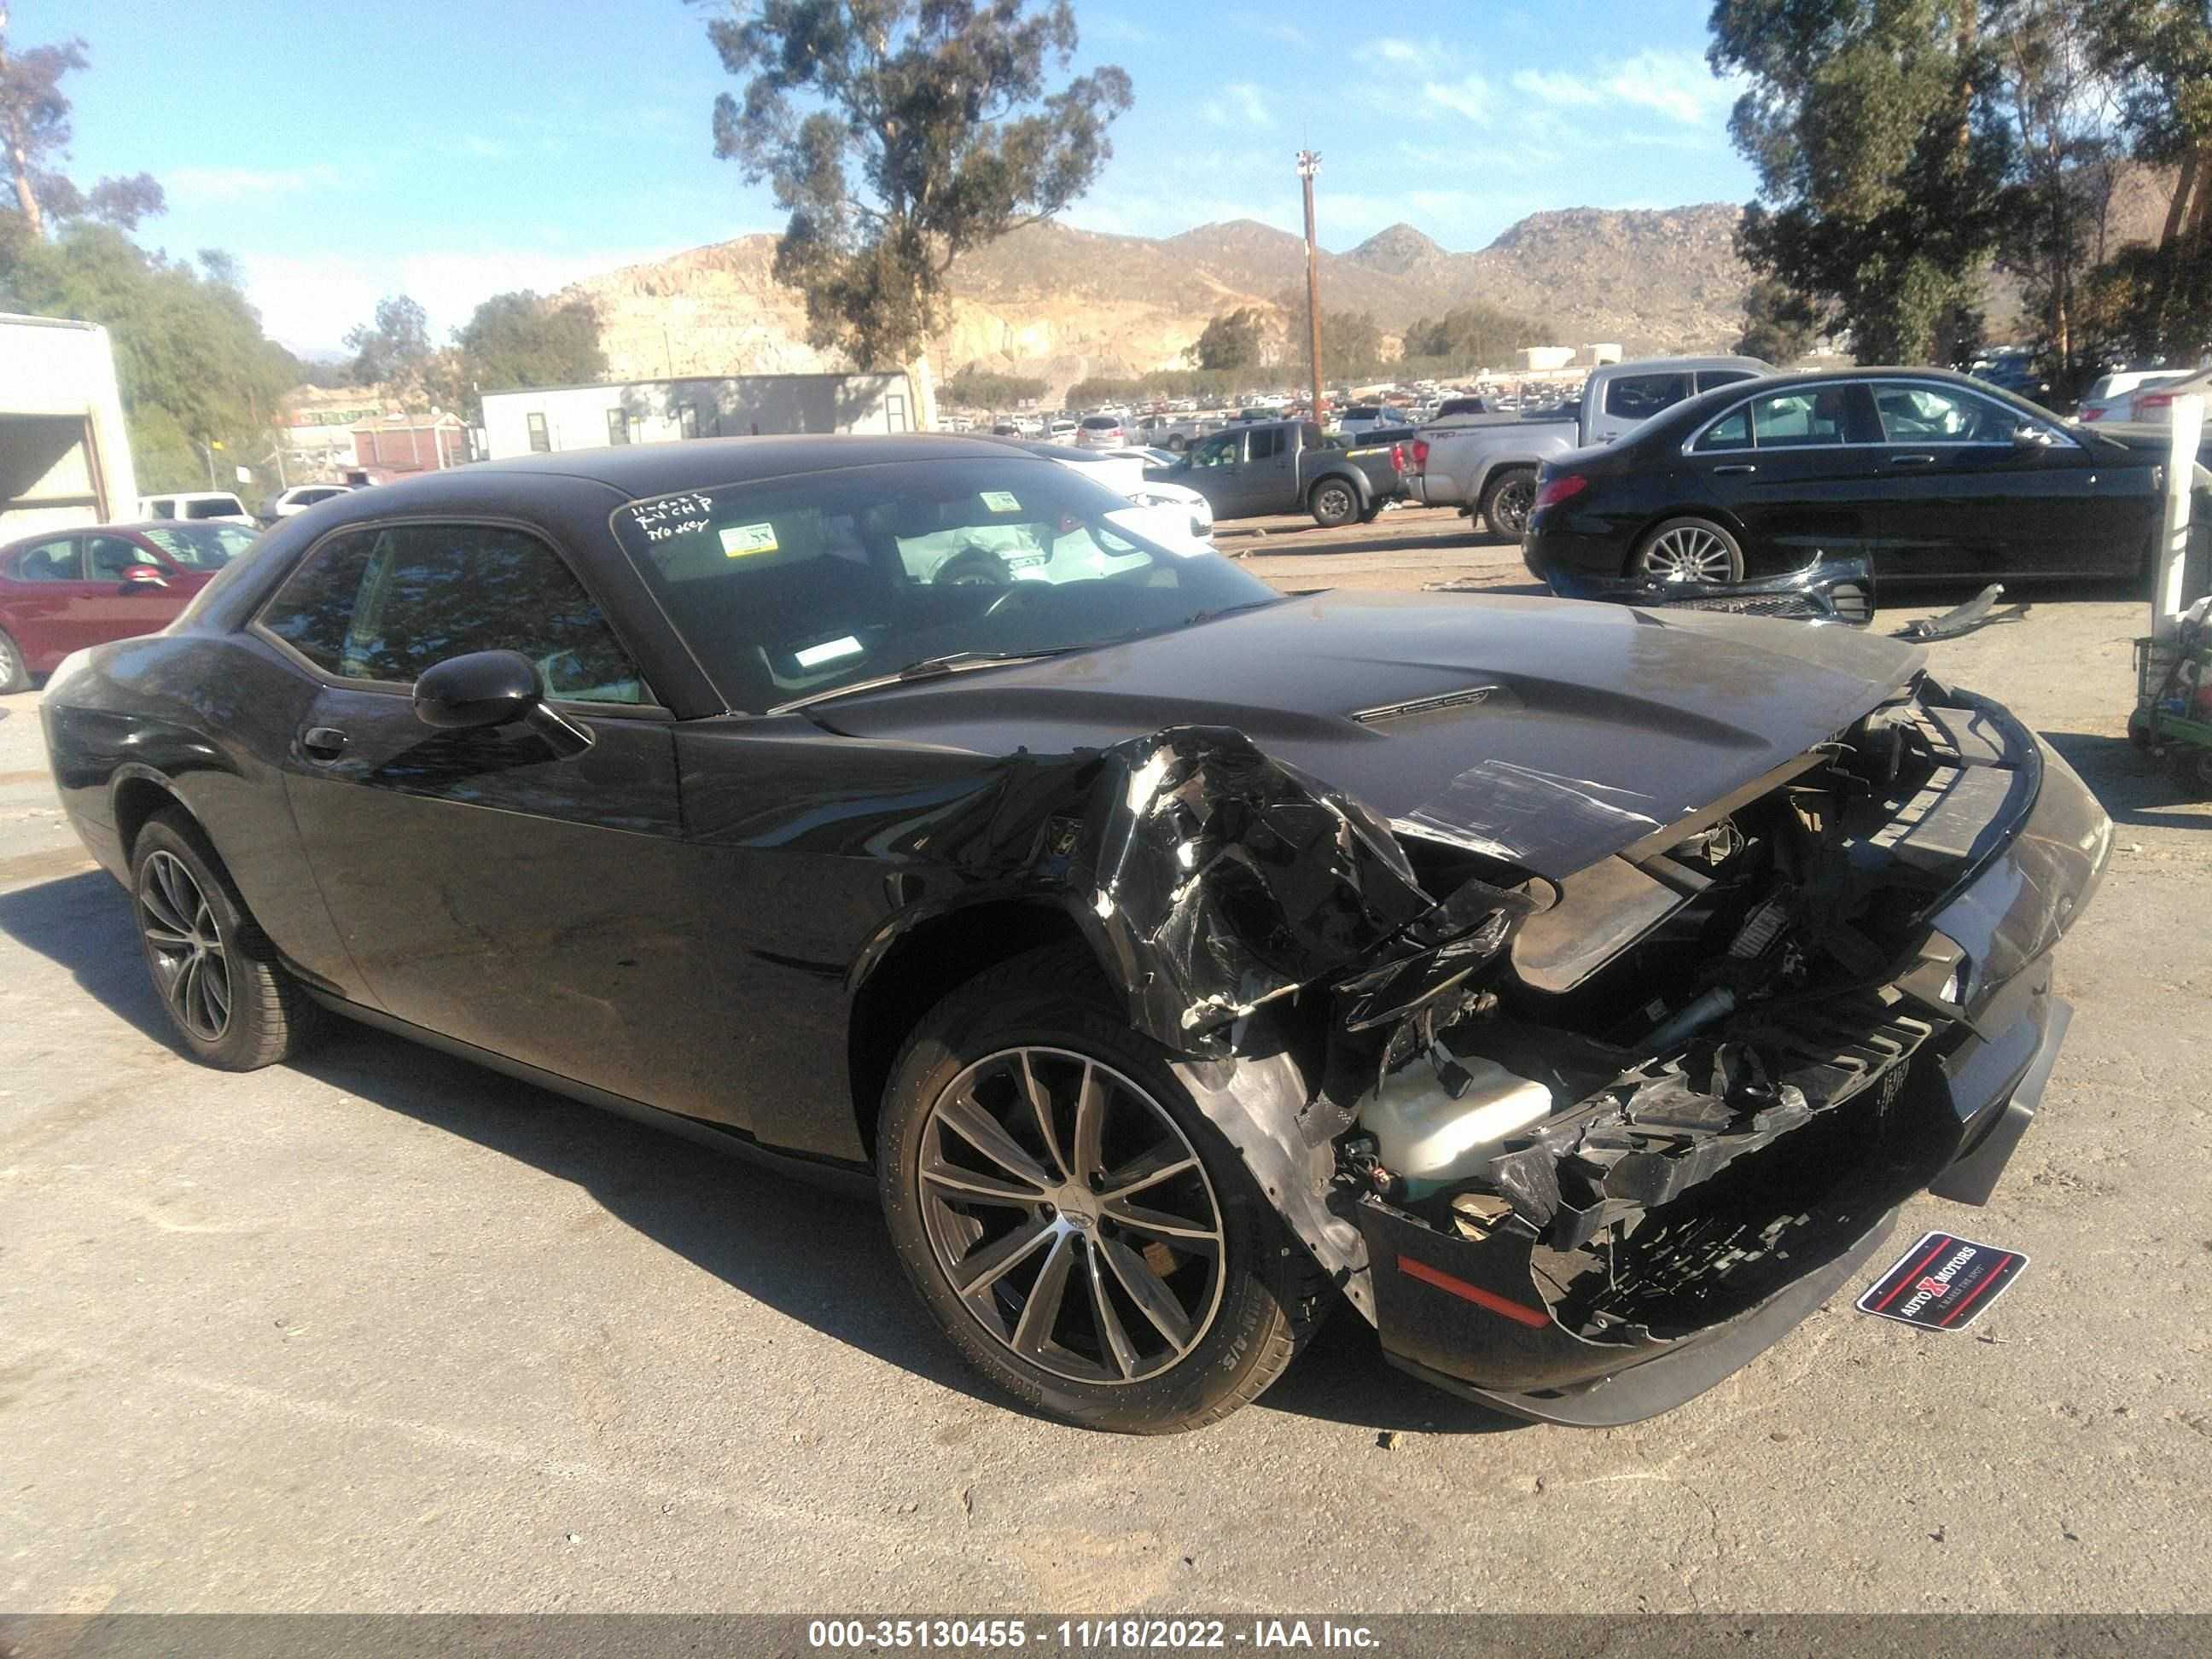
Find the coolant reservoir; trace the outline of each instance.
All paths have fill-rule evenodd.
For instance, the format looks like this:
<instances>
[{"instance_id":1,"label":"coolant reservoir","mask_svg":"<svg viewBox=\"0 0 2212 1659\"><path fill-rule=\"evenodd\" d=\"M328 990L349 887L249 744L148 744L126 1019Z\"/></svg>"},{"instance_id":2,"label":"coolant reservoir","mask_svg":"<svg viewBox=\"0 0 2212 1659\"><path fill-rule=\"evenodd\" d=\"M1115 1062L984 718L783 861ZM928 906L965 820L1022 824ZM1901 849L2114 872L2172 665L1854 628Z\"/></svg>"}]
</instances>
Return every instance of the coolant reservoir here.
<instances>
[{"instance_id":1,"label":"coolant reservoir","mask_svg":"<svg viewBox=\"0 0 2212 1659\"><path fill-rule=\"evenodd\" d=\"M1359 1123L1376 1138L1380 1163L1404 1181L1408 1196L1421 1198L1479 1173L1507 1138L1547 1116L1553 1103L1547 1089L1482 1057L1459 1057L1458 1063L1473 1079L1469 1087L1455 1099L1427 1059L1418 1058L1389 1075L1360 1112Z\"/></svg>"}]
</instances>

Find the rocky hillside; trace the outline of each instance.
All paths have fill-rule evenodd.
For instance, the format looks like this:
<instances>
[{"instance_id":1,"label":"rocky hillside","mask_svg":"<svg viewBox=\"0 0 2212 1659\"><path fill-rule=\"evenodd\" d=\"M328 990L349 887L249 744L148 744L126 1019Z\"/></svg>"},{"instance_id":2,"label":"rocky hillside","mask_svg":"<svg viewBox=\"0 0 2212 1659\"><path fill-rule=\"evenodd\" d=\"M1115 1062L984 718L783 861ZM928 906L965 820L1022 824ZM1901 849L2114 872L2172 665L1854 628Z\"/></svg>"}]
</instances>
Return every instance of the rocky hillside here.
<instances>
[{"instance_id":1,"label":"rocky hillside","mask_svg":"<svg viewBox=\"0 0 2212 1659\"><path fill-rule=\"evenodd\" d=\"M1323 253L1321 274L1324 308L1370 312L1388 332L1468 301L1487 301L1544 323L1544 339L1571 343L1614 339L1638 351L1687 350L1723 345L1738 325L1744 276L1729 245L1736 210L1719 204L1657 213L1578 211L1534 216L1478 252L1450 252L1410 225L1395 226L1343 255ZM931 352L940 375L972 362L1041 374L1057 387L1087 375L1174 368L1212 316L1242 305L1267 306L1304 283L1304 246L1297 236L1246 220L1205 226L1161 240L1103 235L1054 224L1030 227L963 260L955 271L953 324ZM803 307L769 276L774 239L757 235L692 250L664 261L614 270L573 287L599 307L611 368L621 377L834 368L805 343Z\"/></svg>"},{"instance_id":2,"label":"rocky hillside","mask_svg":"<svg viewBox=\"0 0 2212 1659\"><path fill-rule=\"evenodd\" d=\"M1478 252L1450 252L1409 223L1392 226L1345 254L1323 253L1320 276L1324 309L1370 312L1388 333L1459 305L1480 302L1533 319L1541 330L1528 343L1620 343L1632 355L1727 349L1739 331L1748 274L1734 253L1735 205L1708 204L1662 210L1565 210L1529 216ZM971 363L1042 376L1055 392L1084 377L1181 367L1182 353L1214 315L1243 305L1269 306L1304 283L1301 239L1255 222L1238 220L1157 240L1099 234L1052 223L1027 228L963 260L955 270L952 324L930 353L940 377ZM612 372L622 378L839 368L806 345L801 303L769 277L773 238L753 235L588 279L567 291L598 306ZM2136 223L2159 191L2130 180L2115 212L2114 241L2146 232ZM2017 297L2001 279L1992 295L1992 323L2017 316Z\"/></svg>"}]
</instances>

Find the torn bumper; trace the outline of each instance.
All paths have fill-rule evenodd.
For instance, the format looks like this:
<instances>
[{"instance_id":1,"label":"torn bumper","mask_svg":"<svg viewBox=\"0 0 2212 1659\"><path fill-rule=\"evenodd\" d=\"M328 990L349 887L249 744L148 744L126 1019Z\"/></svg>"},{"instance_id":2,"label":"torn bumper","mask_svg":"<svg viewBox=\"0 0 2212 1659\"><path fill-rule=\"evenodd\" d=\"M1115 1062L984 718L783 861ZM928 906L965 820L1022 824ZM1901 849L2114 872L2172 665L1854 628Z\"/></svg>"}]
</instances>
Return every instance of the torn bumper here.
<instances>
[{"instance_id":1,"label":"torn bumper","mask_svg":"<svg viewBox=\"0 0 2212 1659\"><path fill-rule=\"evenodd\" d=\"M1607 578L1555 565L1540 573L1557 597L1609 601L1647 607L1701 611L1813 623L1868 627L1875 616L1875 581L1871 562L1862 556L1819 561L1798 570L1732 583L1671 581L1648 577Z\"/></svg>"},{"instance_id":2,"label":"torn bumper","mask_svg":"<svg viewBox=\"0 0 2212 1659\"><path fill-rule=\"evenodd\" d=\"M1448 1389L1530 1419L1593 1427L1633 1422L1681 1404L1748 1362L1838 1290L1890 1233L1899 1204L1923 1190L1968 1203L1984 1201L2039 1107L2072 1012L2052 991L2051 950L2101 878L2111 845L2110 821L2067 766L2000 707L1954 695L1978 711L1972 732L1983 760L2033 788L2024 811L2000 811L1989 831L2010 831L1930 917L1930 928L1965 950L1962 1018L1940 1029L1920 1052L1894 1098L1846 1101L1820 1130L1799 1130L1731 1167L1735 1205L1703 1200L1737 1232L1721 1236L1696 1297L1659 1297L1648 1320L1618 1320L1597 1340L1561 1322L1554 1261L1529 1231L1506 1225L1480 1237L1445 1233L1370 1194L1353 1206L1366 1249L1378 1331L1390 1363ZM1766 1215L1766 1247L1729 1255Z\"/></svg>"}]
</instances>

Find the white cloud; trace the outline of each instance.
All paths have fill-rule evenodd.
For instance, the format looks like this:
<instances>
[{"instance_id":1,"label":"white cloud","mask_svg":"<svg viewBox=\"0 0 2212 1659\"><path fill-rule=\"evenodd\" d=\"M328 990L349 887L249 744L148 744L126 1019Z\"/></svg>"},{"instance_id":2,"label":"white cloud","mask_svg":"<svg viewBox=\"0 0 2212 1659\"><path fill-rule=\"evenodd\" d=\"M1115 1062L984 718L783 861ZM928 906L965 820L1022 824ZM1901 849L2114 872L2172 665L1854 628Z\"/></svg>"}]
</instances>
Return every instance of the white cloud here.
<instances>
[{"instance_id":1,"label":"white cloud","mask_svg":"<svg viewBox=\"0 0 2212 1659\"><path fill-rule=\"evenodd\" d=\"M1156 41L1159 38L1155 32L1141 25L1119 19L1109 19L1102 21L1082 25L1084 35L1094 40L1112 44L1143 45Z\"/></svg>"},{"instance_id":2,"label":"white cloud","mask_svg":"<svg viewBox=\"0 0 2212 1659\"><path fill-rule=\"evenodd\" d=\"M171 169L161 179L166 192L177 206L187 208L228 205L333 186L342 181L339 169L325 163L303 167L273 169L187 167Z\"/></svg>"},{"instance_id":3,"label":"white cloud","mask_svg":"<svg viewBox=\"0 0 2212 1659\"><path fill-rule=\"evenodd\" d=\"M434 340L442 343L450 330L465 322L477 304L495 293L528 289L547 295L582 277L672 254L678 246L594 251L519 248L406 255L392 258L349 259L340 256L241 255L248 297L259 310L268 335L297 351L335 351L350 327L369 319L380 298L405 293L425 307Z\"/></svg>"},{"instance_id":4,"label":"white cloud","mask_svg":"<svg viewBox=\"0 0 2212 1659\"><path fill-rule=\"evenodd\" d=\"M1276 124L1260 88L1252 82L1232 82L1223 86L1224 99L1210 100L1201 107L1201 117L1210 125L1224 127L1237 125L1262 130L1272 129Z\"/></svg>"},{"instance_id":5,"label":"white cloud","mask_svg":"<svg viewBox=\"0 0 2212 1659\"><path fill-rule=\"evenodd\" d=\"M1560 106L1592 106L1605 103L1607 94L1592 83L1575 75L1562 71L1523 70L1516 71L1510 79L1514 89L1547 103Z\"/></svg>"},{"instance_id":6,"label":"white cloud","mask_svg":"<svg viewBox=\"0 0 2212 1659\"><path fill-rule=\"evenodd\" d=\"M1421 48L1413 41L1394 37L1382 37L1360 48L1354 55L1363 60L1377 61L1409 65L1424 61L1425 55Z\"/></svg>"},{"instance_id":7,"label":"white cloud","mask_svg":"<svg viewBox=\"0 0 2212 1659\"><path fill-rule=\"evenodd\" d=\"M1455 112L1480 125L1487 125L1492 118L1494 94L1490 82L1480 73L1471 73L1454 82L1431 82L1423 85L1422 96L1429 103Z\"/></svg>"},{"instance_id":8,"label":"white cloud","mask_svg":"<svg viewBox=\"0 0 2212 1659\"><path fill-rule=\"evenodd\" d=\"M1701 125L1734 103L1738 88L1733 82L1715 76L1702 55L1693 52L1646 52L1620 64L1606 82L1607 90L1623 102L1650 108L1686 125Z\"/></svg>"},{"instance_id":9,"label":"white cloud","mask_svg":"<svg viewBox=\"0 0 2212 1659\"><path fill-rule=\"evenodd\" d=\"M1514 89L1555 107L1589 107L1614 103L1652 110L1670 119L1689 125L1708 125L1726 112L1740 90L1738 82L1714 76L1701 55L1691 51L1646 51L1583 76L1564 71L1520 70L1511 76Z\"/></svg>"}]
</instances>

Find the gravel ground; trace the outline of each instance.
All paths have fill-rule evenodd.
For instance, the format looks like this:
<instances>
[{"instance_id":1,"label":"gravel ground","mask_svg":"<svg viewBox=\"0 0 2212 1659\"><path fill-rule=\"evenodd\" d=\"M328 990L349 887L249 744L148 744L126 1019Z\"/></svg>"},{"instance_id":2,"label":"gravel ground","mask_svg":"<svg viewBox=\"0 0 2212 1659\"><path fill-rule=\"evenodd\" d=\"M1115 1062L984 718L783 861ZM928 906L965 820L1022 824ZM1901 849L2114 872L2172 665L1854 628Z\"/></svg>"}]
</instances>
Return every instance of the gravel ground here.
<instances>
[{"instance_id":1,"label":"gravel ground","mask_svg":"<svg viewBox=\"0 0 2212 1659\"><path fill-rule=\"evenodd\" d=\"M1940 1225L2028 1252L2034 1265L1969 1334L1932 1337L1833 1304L1711 1394L1653 1423L1597 1433L1511 1425L1385 1370L1361 1321L1341 1316L1274 1391L1216 1430L1164 1442L1091 1437L1013 1412L961 1372L909 1298L874 1214L387 1037L349 1028L299 1065L236 1078L197 1069L168 1046L117 890L69 837L44 770L33 696L0 697L0 1607L19 1610L984 1610L1103 1614L1131 1611L2212 1609L2202 1503L2212 1483L2212 1224L2204 1213L2212 816L2137 760L2121 738L2141 607L2110 595L2043 599L2027 621L1933 649L1941 672L2009 701L2081 769L2121 824L2112 873L2060 957L2060 987L2079 1009L2043 1113L1987 1210L1917 1201L1900 1233ZM1407 586L1469 574L1523 584L1515 550L1474 538L1449 514L1407 510L1346 535L1240 525L1221 541L1279 586Z\"/></svg>"}]
</instances>

